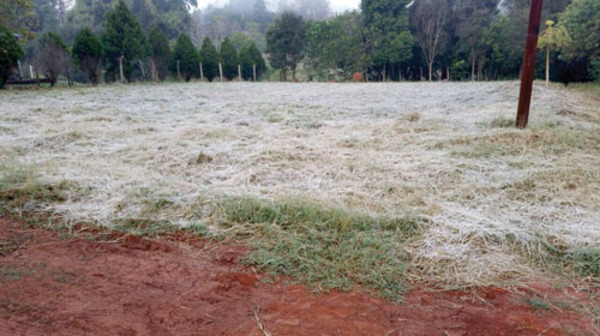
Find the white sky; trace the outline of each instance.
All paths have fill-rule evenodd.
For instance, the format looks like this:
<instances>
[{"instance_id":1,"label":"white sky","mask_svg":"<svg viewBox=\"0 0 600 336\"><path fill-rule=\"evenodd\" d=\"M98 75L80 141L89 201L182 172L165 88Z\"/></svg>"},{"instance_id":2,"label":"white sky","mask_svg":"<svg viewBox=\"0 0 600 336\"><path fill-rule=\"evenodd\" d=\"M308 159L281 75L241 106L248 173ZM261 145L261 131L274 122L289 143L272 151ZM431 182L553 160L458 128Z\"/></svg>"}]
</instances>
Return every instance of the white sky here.
<instances>
[{"instance_id":1,"label":"white sky","mask_svg":"<svg viewBox=\"0 0 600 336\"><path fill-rule=\"evenodd\" d=\"M358 9L361 0L330 0L331 5L334 12L342 12L349 9ZM219 3L223 4L229 2L226 0L198 0L198 4L200 8L203 8L210 4L219 4Z\"/></svg>"}]
</instances>

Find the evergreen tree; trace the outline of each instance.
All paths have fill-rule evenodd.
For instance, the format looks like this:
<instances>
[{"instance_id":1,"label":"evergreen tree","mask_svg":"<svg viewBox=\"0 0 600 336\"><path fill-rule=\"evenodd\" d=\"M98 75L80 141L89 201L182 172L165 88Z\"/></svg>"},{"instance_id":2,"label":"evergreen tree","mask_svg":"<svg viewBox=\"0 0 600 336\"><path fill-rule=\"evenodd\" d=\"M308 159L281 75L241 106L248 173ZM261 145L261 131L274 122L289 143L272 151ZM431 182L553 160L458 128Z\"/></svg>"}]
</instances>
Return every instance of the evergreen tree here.
<instances>
[{"instance_id":1,"label":"evergreen tree","mask_svg":"<svg viewBox=\"0 0 600 336\"><path fill-rule=\"evenodd\" d=\"M230 40L226 37L222 43L220 49L220 58L222 62L223 72L224 77L230 80L234 79L238 76L238 72L239 58L237 53Z\"/></svg>"},{"instance_id":2,"label":"evergreen tree","mask_svg":"<svg viewBox=\"0 0 600 336\"><path fill-rule=\"evenodd\" d=\"M189 81L194 76L199 76L199 56L190 38L187 34L181 33L178 38L173 51L169 67L172 73L176 75L178 74L177 69L177 62L179 62L179 70L185 81Z\"/></svg>"},{"instance_id":3,"label":"evergreen tree","mask_svg":"<svg viewBox=\"0 0 600 336\"><path fill-rule=\"evenodd\" d=\"M219 56L215 47L210 38L206 37L203 41L202 46L200 52L200 59L202 63L204 77L211 81L219 75L218 68Z\"/></svg>"},{"instance_id":4,"label":"evergreen tree","mask_svg":"<svg viewBox=\"0 0 600 336\"><path fill-rule=\"evenodd\" d=\"M291 68L294 80L297 66L302 58L302 52L304 47L305 33L305 24L301 16L291 12L285 12L274 21L269 27L266 34L267 44L267 50L272 67L281 71L280 79L284 81L287 79L286 74L287 70Z\"/></svg>"},{"instance_id":5,"label":"evergreen tree","mask_svg":"<svg viewBox=\"0 0 600 336\"><path fill-rule=\"evenodd\" d=\"M171 56L171 52L168 41L166 37L159 28L155 26L149 33L150 55L154 73L155 79L162 81L165 79L168 73L168 67Z\"/></svg>"},{"instance_id":6,"label":"evergreen tree","mask_svg":"<svg viewBox=\"0 0 600 336\"><path fill-rule=\"evenodd\" d=\"M133 80L133 72L138 61L143 55L145 51L145 39L139 22L135 16L129 10L123 0L119 0L115 9L106 14L106 31L102 34L102 39L105 50L105 61L107 65L107 79L114 80L118 78L119 74L119 59L123 56L123 69L125 78L130 82Z\"/></svg>"},{"instance_id":7,"label":"evergreen tree","mask_svg":"<svg viewBox=\"0 0 600 336\"><path fill-rule=\"evenodd\" d=\"M11 69L15 66L17 62L24 54L23 50L9 29L1 25L0 26L0 89L4 86L11 72Z\"/></svg>"},{"instance_id":8,"label":"evergreen tree","mask_svg":"<svg viewBox=\"0 0 600 336\"><path fill-rule=\"evenodd\" d=\"M240 62L242 69L242 75L243 79L248 80L252 80L254 75L253 73L254 69L253 67L256 66L256 75L258 80L266 70L266 63L262 55L254 43L253 42L248 46L243 47L240 51Z\"/></svg>"},{"instance_id":9,"label":"evergreen tree","mask_svg":"<svg viewBox=\"0 0 600 336\"><path fill-rule=\"evenodd\" d=\"M101 41L92 32L89 28L83 28L76 37L73 46L72 52L75 65L87 74L90 81L94 85L98 83L98 78L99 68L103 52L103 47Z\"/></svg>"}]
</instances>

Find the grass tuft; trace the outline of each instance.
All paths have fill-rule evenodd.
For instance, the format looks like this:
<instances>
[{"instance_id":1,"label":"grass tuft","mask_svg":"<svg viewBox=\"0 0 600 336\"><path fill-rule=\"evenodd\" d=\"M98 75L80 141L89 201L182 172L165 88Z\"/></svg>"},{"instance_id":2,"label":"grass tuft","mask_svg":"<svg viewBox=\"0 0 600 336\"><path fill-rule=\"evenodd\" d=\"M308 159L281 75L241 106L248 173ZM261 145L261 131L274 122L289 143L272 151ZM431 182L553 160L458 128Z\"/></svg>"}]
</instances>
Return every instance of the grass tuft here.
<instances>
[{"instance_id":1,"label":"grass tuft","mask_svg":"<svg viewBox=\"0 0 600 336\"><path fill-rule=\"evenodd\" d=\"M239 238L248 240L253 248L245 260L247 264L255 266L260 270L275 275L293 276L319 291L334 289L348 290L355 283L377 291L383 297L399 301L406 288L403 284L405 266L408 256L404 251L403 246L407 239L419 233L418 220L410 218L399 218L377 217L349 212L336 208L327 208L311 202L294 200L274 202L245 197L224 199L220 207L225 215L221 225L227 228L226 235L230 238Z\"/></svg>"},{"instance_id":2,"label":"grass tuft","mask_svg":"<svg viewBox=\"0 0 600 336\"><path fill-rule=\"evenodd\" d=\"M123 218L125 219L120 219L113 223L112 229L119 232L122 232L142 237L152 237L156 238L181 230L181 227L174 224L168 221L160 220L155 220L144 218Z\"/></svg>"},{"instance_id":3,"label":"grass tuft","mask_svg":"<svg viewBox=\"0 0 600 336\"><path fill-rule=\"evenodd\" d=\"M0 206L5 210L11 212L17 209L28 208L35 208L40 205L46 204L64 202L67 198L64 191L73 188L73 184L65 181L58 183L47 183L38 180L34 171L32 168L13 164L0 163Z\"/></svg>"}]
</instances>

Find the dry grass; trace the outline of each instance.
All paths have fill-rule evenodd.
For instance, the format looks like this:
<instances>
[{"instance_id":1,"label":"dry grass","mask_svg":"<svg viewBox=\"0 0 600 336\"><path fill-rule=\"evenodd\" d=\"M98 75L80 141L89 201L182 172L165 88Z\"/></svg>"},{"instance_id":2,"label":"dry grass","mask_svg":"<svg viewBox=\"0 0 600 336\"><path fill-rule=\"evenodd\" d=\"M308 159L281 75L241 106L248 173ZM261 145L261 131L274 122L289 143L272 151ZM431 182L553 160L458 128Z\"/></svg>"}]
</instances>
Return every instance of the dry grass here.
<instances>
[{"instance_id":1,"label":"dry grass","mask_svg":"<svg viewBox=\"0 0 600 336\"><path fill-rule=\"evenodd\" d=\"M535 86L530 130L518 131L508 127L516 109L518 83L500 83L392 84L178 84L85 88L77 94L69 90L0 93L0 154L32 168L43 185L56 185L65 180L75 185L60 191L63 199L52 207L72 220L87 220L115 226L128 226L131 220L196 227L216 235L226 231L219 208L223 197L248 197L269 202L294 198L307 199L311 203L376 217L403 218L409 213L422 220L420 233L399 246L408 264L403 273L411 280L458 286L504 284L556 269L598 278L598 270L591 264L600 249L600 107L588 93L553 87Z\"/></svg>"}]
</instances>

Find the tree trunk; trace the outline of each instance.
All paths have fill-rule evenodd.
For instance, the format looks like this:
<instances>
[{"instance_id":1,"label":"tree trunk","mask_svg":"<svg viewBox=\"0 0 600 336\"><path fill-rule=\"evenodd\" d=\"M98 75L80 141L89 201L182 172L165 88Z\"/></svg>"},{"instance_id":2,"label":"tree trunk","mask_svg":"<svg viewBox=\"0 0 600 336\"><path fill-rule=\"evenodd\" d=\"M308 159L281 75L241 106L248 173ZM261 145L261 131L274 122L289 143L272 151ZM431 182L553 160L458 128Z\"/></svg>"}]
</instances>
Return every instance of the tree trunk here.
<instances>
[{"instance_id":1,"label":"tree trunk","mask_svg":"<svg viewBox=\"0 0 600 336\"><path fill-rule=\"evenodd\" d=\"M473 55L471 61L472 61L471 68L471 80L474 81L475 81L476 78L475 77L476 58Z\"/></svg>"},{"instance_id":2,"label":"tree trunk","mask_svg":"<svg viewBox=\"0 0 600 336\"><path fill-rule=\"evenodd\" d=\"M68 86L72 86L74 84L72 78L71 72L68 67L65 69L67 78Z\"/></svg>"},{"instance_id":3,"label":"tree trunk","mask_svg":"<svg viewBox=\"0 0 600 336\"><path fill-rule=\"evenodd\" d=\"M550 81L550 46L548 43L546 50L546 84L549 85Z\"/></svg>"},{"instance_id":4,"label":"tree trunk","mask_svg":"<svg viewBox=\"0 0 600 336\"><path fill-rule=\"evenodd\" d=\"M429 76L429 82L432 82L433 78L433 62L431 62L428 64Z\"/></svg>"},{"instance_id":5,"label":"tree trunk","mask_svg":"<svg viewBox=\"0 0 600 336\"><path fill-rule=\"evenodd\" d=\"M123 64L123 60L124 56L120 56L122 57L119 57L119 64L120 78L120 82L123 84L125 80L124 75Z\"/></svg>"},{"instance_id":6,"label":"tree trunk","mask_svg":"<svg viewBox=\"0 0 600 336\"><path fill-rule=\"evenodd\" d=\"M157 82L158 82L158 77L155 63L153 59L152 58L150 59L151 75L152 81Z\"/></svg>"},{"instance_id":7,"label":"tree trunk","mask_svg":"<svg viewBox=\"0 0 600 336\"><path fill-rule=\"evenodd\" d=\"M204 81L203 65L201 61L199 64L200 74L200 80L203 81Z\"/></svg>"},{"instance_id":8,"label":"tree trunk","mask_svg":"<svg viewBox=\"0 0 600 336\"><path fill-rule=\"evenodd\" d=\"M220 81L223 82L223 72L222 65L220 62L218 65L219 69L219 71Z\"/></svg>"},{"instance_id":9,"label":"tree trunk","mask_svg":"<svg viewBox=\"0 0 600 336\"><path fill-rule=\"evenodd\" d=\"M180 62L178 59L176 63L177 76L179 81L181 81L182 78L180 68Z\"/></svg>"},{"instance_id":10,"label":"tree trunk","mask_svg":"<svg viewBox=\"0 0 600 336\"><path fill-rule=\"evenodd\" d=\"M385 63L383 67L382 77L382 81L385 82L386 80L386 75L387 75L386 73L387 67Z\"/></svg>"},{"instance_id":11,"label":"tree trunk","mask_svg":"<svg viewBox=\"0 0 600 336\"><path fill-rule=\"evenodd\" d=\"M256 65L253 65L253 81L256 82L257 80L257 78Z\"/></svg>"},{"instance_id":12,"label":"tree trunk","mask_svg":"<svg viewBox=\"0 0 600 336\"><path fill-rule=\"evenodd\" d=\"M446 78L449 83L451 81L450 72L450 67L447 67L446 70Z\"/></svg>"},{"instance_id":13,"label":"tree trunk","mask_svg":"<svg viewBox=\"0 0 600 336\"><path fill-rule=\"evenodd\" d=\"M238 65L238 75L239 81L243 81L242 80L241 66L239 63Z\"/></svg>"},{"instance_id":14,"label":"tree trunk","mask_svg":"<svg viewBox=\"0 0 600 336\"><path fill-rule=\"evenodd\" d=\"M142 76L144 79L145 82L147 80L145 71L143 63L141 59L138 59L138 64L139 62L140 69L142 73Z\"/></svg>"}]
</instances>

